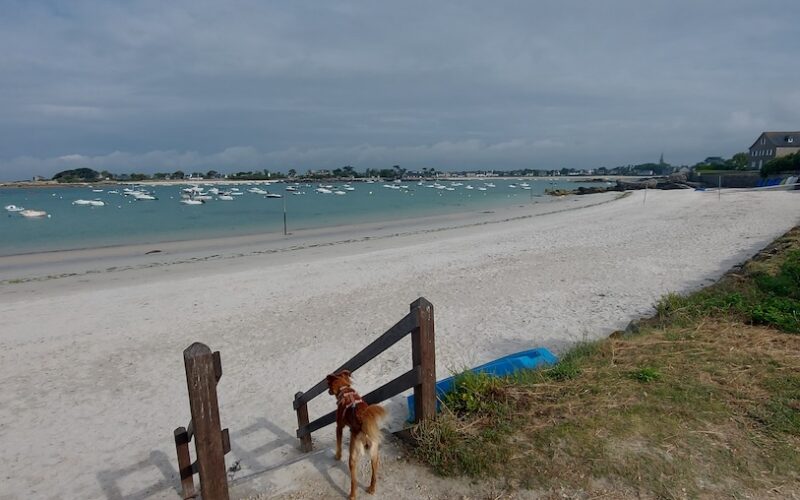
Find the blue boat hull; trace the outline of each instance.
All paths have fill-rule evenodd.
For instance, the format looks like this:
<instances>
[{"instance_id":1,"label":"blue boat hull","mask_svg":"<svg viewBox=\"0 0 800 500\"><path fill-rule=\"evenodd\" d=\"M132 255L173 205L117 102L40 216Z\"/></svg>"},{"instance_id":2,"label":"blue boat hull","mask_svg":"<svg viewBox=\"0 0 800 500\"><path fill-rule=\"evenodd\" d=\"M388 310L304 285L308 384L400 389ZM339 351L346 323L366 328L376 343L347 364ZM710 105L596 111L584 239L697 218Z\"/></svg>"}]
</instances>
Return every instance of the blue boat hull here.
<instances>
[{"instance_id":1,"label":"blue boat hull","mask_svg":"<svg viewBox=\"0 0 800 500\"><path fill-rule=\"evenodd\" d=\"M476 367L469 371L476 373L485 373L499 377L511 374L520 370L530 370L552 365L558 362L557 357L545 348L537 348L509 355ZM437 382L436 386L437 398L437 410L439 406L441 398L446 394L454 390L455 384L455 377L449 377ZM407 397L409 416L409 422L414 421L414 394Z\"/></svg>"}]
</instances>

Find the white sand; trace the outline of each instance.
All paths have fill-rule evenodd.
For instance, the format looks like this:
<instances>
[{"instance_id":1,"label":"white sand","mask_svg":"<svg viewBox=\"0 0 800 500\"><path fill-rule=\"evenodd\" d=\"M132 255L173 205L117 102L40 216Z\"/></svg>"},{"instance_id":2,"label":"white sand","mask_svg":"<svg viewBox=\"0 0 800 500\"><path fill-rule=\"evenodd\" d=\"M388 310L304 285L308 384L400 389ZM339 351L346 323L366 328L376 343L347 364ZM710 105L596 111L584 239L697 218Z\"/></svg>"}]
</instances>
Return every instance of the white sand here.
<instances>
[{"instance_id":1,"label":"white sand","mask_svg":"<svg viewBox=\"0 0 800 500\"><path fill-rule=\"evenodd\" d=\"M381 227L377 225L348 229L346 235L328 232L242 242L233 250L217 243L169 246L160 254L143 256L140 248L0 259L0 458L0 499L47 498L178 498L172 430L190 420L181 351L195 340L221 351L224 374L219 385L223 426L230 427L233 451L227 462L242 461L236 478L259 474L235 486L234 497L256 492L341 498L348 485L345 467L332 461L333 427L314 433L318 452L308 457L298 453L291 402L294 392L307 389L402 317L413 300L423 295L435 305L438 374L443 378L450 368L469 366L528 347L543 346L560 351L576 340L600 337L651 311L653 303L665 292L690 290L711 281L799 222L800 192L746 192L717 194L689 191L649 192L643 205L643 192L601 205L610 195L566 199L554 204ZM392 445L385 448L386 473L378 498L413 498L435 483L449 489L452 484L428 478L423 470L396 461ZM364 393L410 368L410 344L406 340L357 372L356 387ZM313 418L333 408L332 398L324 394L309 406ZM74 272L73 277L16 283L7 280ZM388 403L395 425L406 415L401 401ZM513 217L509 222L483 223Z\"/></svg>"}]
</instances>

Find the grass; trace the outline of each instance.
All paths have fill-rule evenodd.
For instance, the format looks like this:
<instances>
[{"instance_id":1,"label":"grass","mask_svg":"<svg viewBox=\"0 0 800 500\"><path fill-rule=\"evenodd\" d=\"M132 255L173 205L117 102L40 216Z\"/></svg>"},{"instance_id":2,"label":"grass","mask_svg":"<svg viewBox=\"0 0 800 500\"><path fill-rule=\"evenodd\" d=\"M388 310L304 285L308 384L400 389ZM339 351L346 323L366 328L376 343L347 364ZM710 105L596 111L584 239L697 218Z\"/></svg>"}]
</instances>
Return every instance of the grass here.
<instances>
[{"instance_id":1,"label":"grass","mask_svg":"<svg viewBox=\"0 0 800 500\"><path fill-rule=\"evenodd\" d=\"M554 367L501 379L472 374L457 377L455 392L444 399L442 412L436 422L421 424L412 431L417 439L412 452L441 475L502 478L510 491L526 487L551 497L651 497L658 498L727 497L788 498L800 495L800 338L797 321L800 286L800 230L792 230L741 268L734 269L715 285L687 296L669 295L658 304L656 317L641 322L637 335L618 334L602 341L577 345Z\"/></svg>"}]
</instances>

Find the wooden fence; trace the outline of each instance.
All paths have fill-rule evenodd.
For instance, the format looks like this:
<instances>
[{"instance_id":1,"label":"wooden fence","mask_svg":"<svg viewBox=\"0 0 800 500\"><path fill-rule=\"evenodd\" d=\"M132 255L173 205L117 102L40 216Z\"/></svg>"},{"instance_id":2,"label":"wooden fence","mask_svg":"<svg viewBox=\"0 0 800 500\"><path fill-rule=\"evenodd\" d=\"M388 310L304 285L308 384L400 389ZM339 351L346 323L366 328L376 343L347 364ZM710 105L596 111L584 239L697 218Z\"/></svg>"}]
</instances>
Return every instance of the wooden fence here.
<instances>
[{"instance_id":1,"label":"wooden fence","mask_svg":"<svg viewBox=\"0 0 800 500\"><path fill-rule=\"evenodd\" d=\"M334 371L347 370L353 372L380 354L406 336L411 334L412 350L412 369L362 397L369 404L376 404L414 387L415 422L434 418L436 411L436 390L434 313L432 304L422 297L410 304L410 312L382 335L348 361ZM293 406L297 413L298 428L296 434L301 443L301 451L308 452L312 450L311 433L335 422L335 410L309 423L307 403L327 390L327 380L323 379L307 391L295 393Z\"/></svg>"},{"instance_id":2,"label":"wooden fence","mask_svg":"<svg viewBox=\"0 0 800 500\"><path fill-rule=\"evenodd\" d=\"M201 343L194 343L183 352L191 414L192 418L186 428L180 427L175 429L174 434L177 456L184 499L194 498L198 495L195 490L193 474L199 473L203 500L228 500L229 498L224 455L230 451L230 445L228 429L221 430L216 386L222 374L220 355L219 350L212 353L209 347ZM194 437L197 462L191 463L189 444Z\"/></svg>"}]
</instances>

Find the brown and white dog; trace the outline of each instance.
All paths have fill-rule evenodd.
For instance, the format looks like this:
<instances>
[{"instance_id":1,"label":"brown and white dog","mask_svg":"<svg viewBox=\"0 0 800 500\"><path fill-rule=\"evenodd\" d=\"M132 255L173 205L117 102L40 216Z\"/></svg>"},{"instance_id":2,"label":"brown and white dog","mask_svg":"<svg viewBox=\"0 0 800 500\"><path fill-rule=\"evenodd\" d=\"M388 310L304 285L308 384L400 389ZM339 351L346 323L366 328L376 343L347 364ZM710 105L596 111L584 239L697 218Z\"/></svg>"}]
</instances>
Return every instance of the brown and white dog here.
<instances>
[{"instance_id":1,"label":"brown and white dog","mask_svg":"<svg viewBox=\"0 0 800 500\"><path fill-rule=\"evenodd\" d=\"M351 373L347 369L327 376L327 382L330 394L334 395L337 400L336 423L336 461L341 459L343 429L346 424L350 429L349 466L351 481L350 499L355 500L357 484L356 469L358 459L365 449L369 450L372 470L370 486L366 491L371 494L375 493L379 460L378 450L382 437L379 427L380 422L386 415L386 410L378 405L368 405L351 386Z\"/></svg>"}]
</instances>

